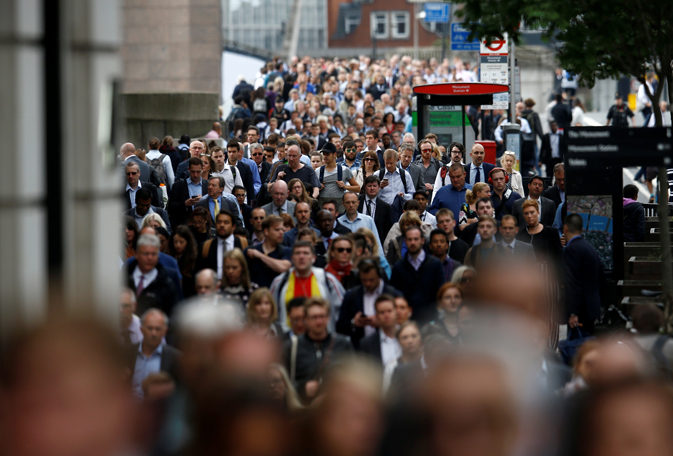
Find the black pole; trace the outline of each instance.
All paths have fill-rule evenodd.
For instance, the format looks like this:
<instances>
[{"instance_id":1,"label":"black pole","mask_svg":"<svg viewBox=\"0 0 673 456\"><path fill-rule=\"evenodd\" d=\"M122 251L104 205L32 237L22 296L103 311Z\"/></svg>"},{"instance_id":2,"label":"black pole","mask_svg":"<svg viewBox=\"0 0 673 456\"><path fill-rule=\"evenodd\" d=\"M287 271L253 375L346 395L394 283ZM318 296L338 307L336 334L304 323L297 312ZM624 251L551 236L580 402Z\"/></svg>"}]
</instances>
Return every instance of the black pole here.
<instances>
[{"instance_id":1,"label":"black pole","mask_svg":"<svg viewBox=\"0 0 673 456\"><path fill-rule=\"evenodd\" d=\"M43 72L45 92L45 105L43 123L44 136L49 140L45 142L46 188L49 192L48 205L45 200L47 212L47 224L45 232L47 239L47 254L48 270L51 281L58 280L62 270L64 258L63 233L63 176L62 155L63 151L62 116L61 108L62 104L61 81L61 0L43 0L44 54L44 68Z\"/></svg>"}]
</instances>

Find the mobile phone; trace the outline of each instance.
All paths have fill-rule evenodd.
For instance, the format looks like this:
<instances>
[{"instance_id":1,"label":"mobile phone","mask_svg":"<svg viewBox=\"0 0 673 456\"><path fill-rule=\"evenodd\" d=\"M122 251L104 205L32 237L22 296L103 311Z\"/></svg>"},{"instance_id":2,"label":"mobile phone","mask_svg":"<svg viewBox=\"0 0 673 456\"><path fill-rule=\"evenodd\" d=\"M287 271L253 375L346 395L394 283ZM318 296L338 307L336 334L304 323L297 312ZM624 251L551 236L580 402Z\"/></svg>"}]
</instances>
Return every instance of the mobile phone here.
<instances>
[{"instance_id":1,"label":"mobile phone","mask_svg":"<svg viewBox=\"0 0 673 456\"><path fill-rule=\"evenodd\" d=\"M382 178L382 182L388 182L388 178L384 178L383 180Z\"/></svg>"}]
</instances>

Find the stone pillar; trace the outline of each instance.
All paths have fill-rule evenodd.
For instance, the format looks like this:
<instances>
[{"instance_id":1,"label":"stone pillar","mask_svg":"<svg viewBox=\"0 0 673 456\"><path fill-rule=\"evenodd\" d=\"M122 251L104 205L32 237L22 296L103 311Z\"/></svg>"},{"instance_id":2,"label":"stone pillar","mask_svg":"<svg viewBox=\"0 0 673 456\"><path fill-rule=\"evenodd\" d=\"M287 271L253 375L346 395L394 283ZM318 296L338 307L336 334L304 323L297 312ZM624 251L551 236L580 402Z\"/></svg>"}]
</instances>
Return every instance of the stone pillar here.
<instances>
[{"instance_id":1,"label":"stone pillar","mask_svg":"<svg viewBox=\"0 0 673 456\"><path fill-rule=\"evenodd\" d=\"M124 43L122 53L125 83L124 88L126 92L146 92L167 91L220 93L221 87L222 34L221 27L221 0L177 0L167 1L145 0L123 0Z\"/></svg>"}]
</instances>

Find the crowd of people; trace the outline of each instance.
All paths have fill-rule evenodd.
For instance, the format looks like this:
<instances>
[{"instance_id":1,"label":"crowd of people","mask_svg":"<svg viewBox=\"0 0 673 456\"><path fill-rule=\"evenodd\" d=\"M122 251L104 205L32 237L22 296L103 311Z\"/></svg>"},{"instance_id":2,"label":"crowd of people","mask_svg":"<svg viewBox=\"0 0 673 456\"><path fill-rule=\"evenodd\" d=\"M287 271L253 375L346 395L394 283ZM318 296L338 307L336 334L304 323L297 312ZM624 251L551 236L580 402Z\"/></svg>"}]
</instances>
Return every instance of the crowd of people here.
<instances>
[{"instance_id":1,"label":"crowd of people","mask_svg":"<svg viewBox=\"0 0 673 456\"><path fill-rule=\"evenodd\" d=\"M486 163L481 144L439 144L436 134L416 139L410 131L411 85L471 78L469 65L448 66L402 58L387 62L307 60L269 63L253 86L238 85L229 129L216 122L204 139L149 138L148 151L126 142L119 152L124 176L124 243L120 258L123 281L118 332L92 322L62 322L39 327L17 339L6 357L0 431L10 455L111 455L126 452L159 455L232 453L242 456L328 455L355 456L435 454L445 456L571 454L652 454L668 453L673 411L673 394L669 388L673 342L657 335L664 319L656 305L642 305L632 317L637 334L622 332L592 339L601 312L604 271L596 250L582 236L585 220L567 210L562 142L542 133L529 99L517 106L517 117L543 139L539 156L555 179L548 189L539 173L522 179L513 152L502 150L497 163ZM634 234L643 228L636 187L627 186L624 203L631 205L625 229ZM560 328L568 328L564 343L560 343ZM551 136L562 126L552 121Z\"/></svg>"}]
</instances>

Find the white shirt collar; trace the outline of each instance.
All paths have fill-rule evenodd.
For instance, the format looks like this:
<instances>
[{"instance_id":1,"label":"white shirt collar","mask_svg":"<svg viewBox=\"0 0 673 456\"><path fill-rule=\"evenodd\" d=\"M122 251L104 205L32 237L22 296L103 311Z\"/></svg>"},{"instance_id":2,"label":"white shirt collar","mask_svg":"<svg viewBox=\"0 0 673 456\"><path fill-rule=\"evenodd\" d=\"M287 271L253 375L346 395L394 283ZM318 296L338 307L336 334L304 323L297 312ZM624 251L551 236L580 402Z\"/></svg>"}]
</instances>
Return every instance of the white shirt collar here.
<instances>
[{"instance_id":1,"label":"white shirt collar","mask_svg":"<svg viewBox=\"0 0 673 456\"><path fill-rule=\"evenodd\" d=\"M127 181L126 190L126 191L131 190L133 192L137 191L140 188L142 188L142 185L140 179L138 182L138 185L136 189L131 188L129 183Z\"/></svg>"}]
</instances>

